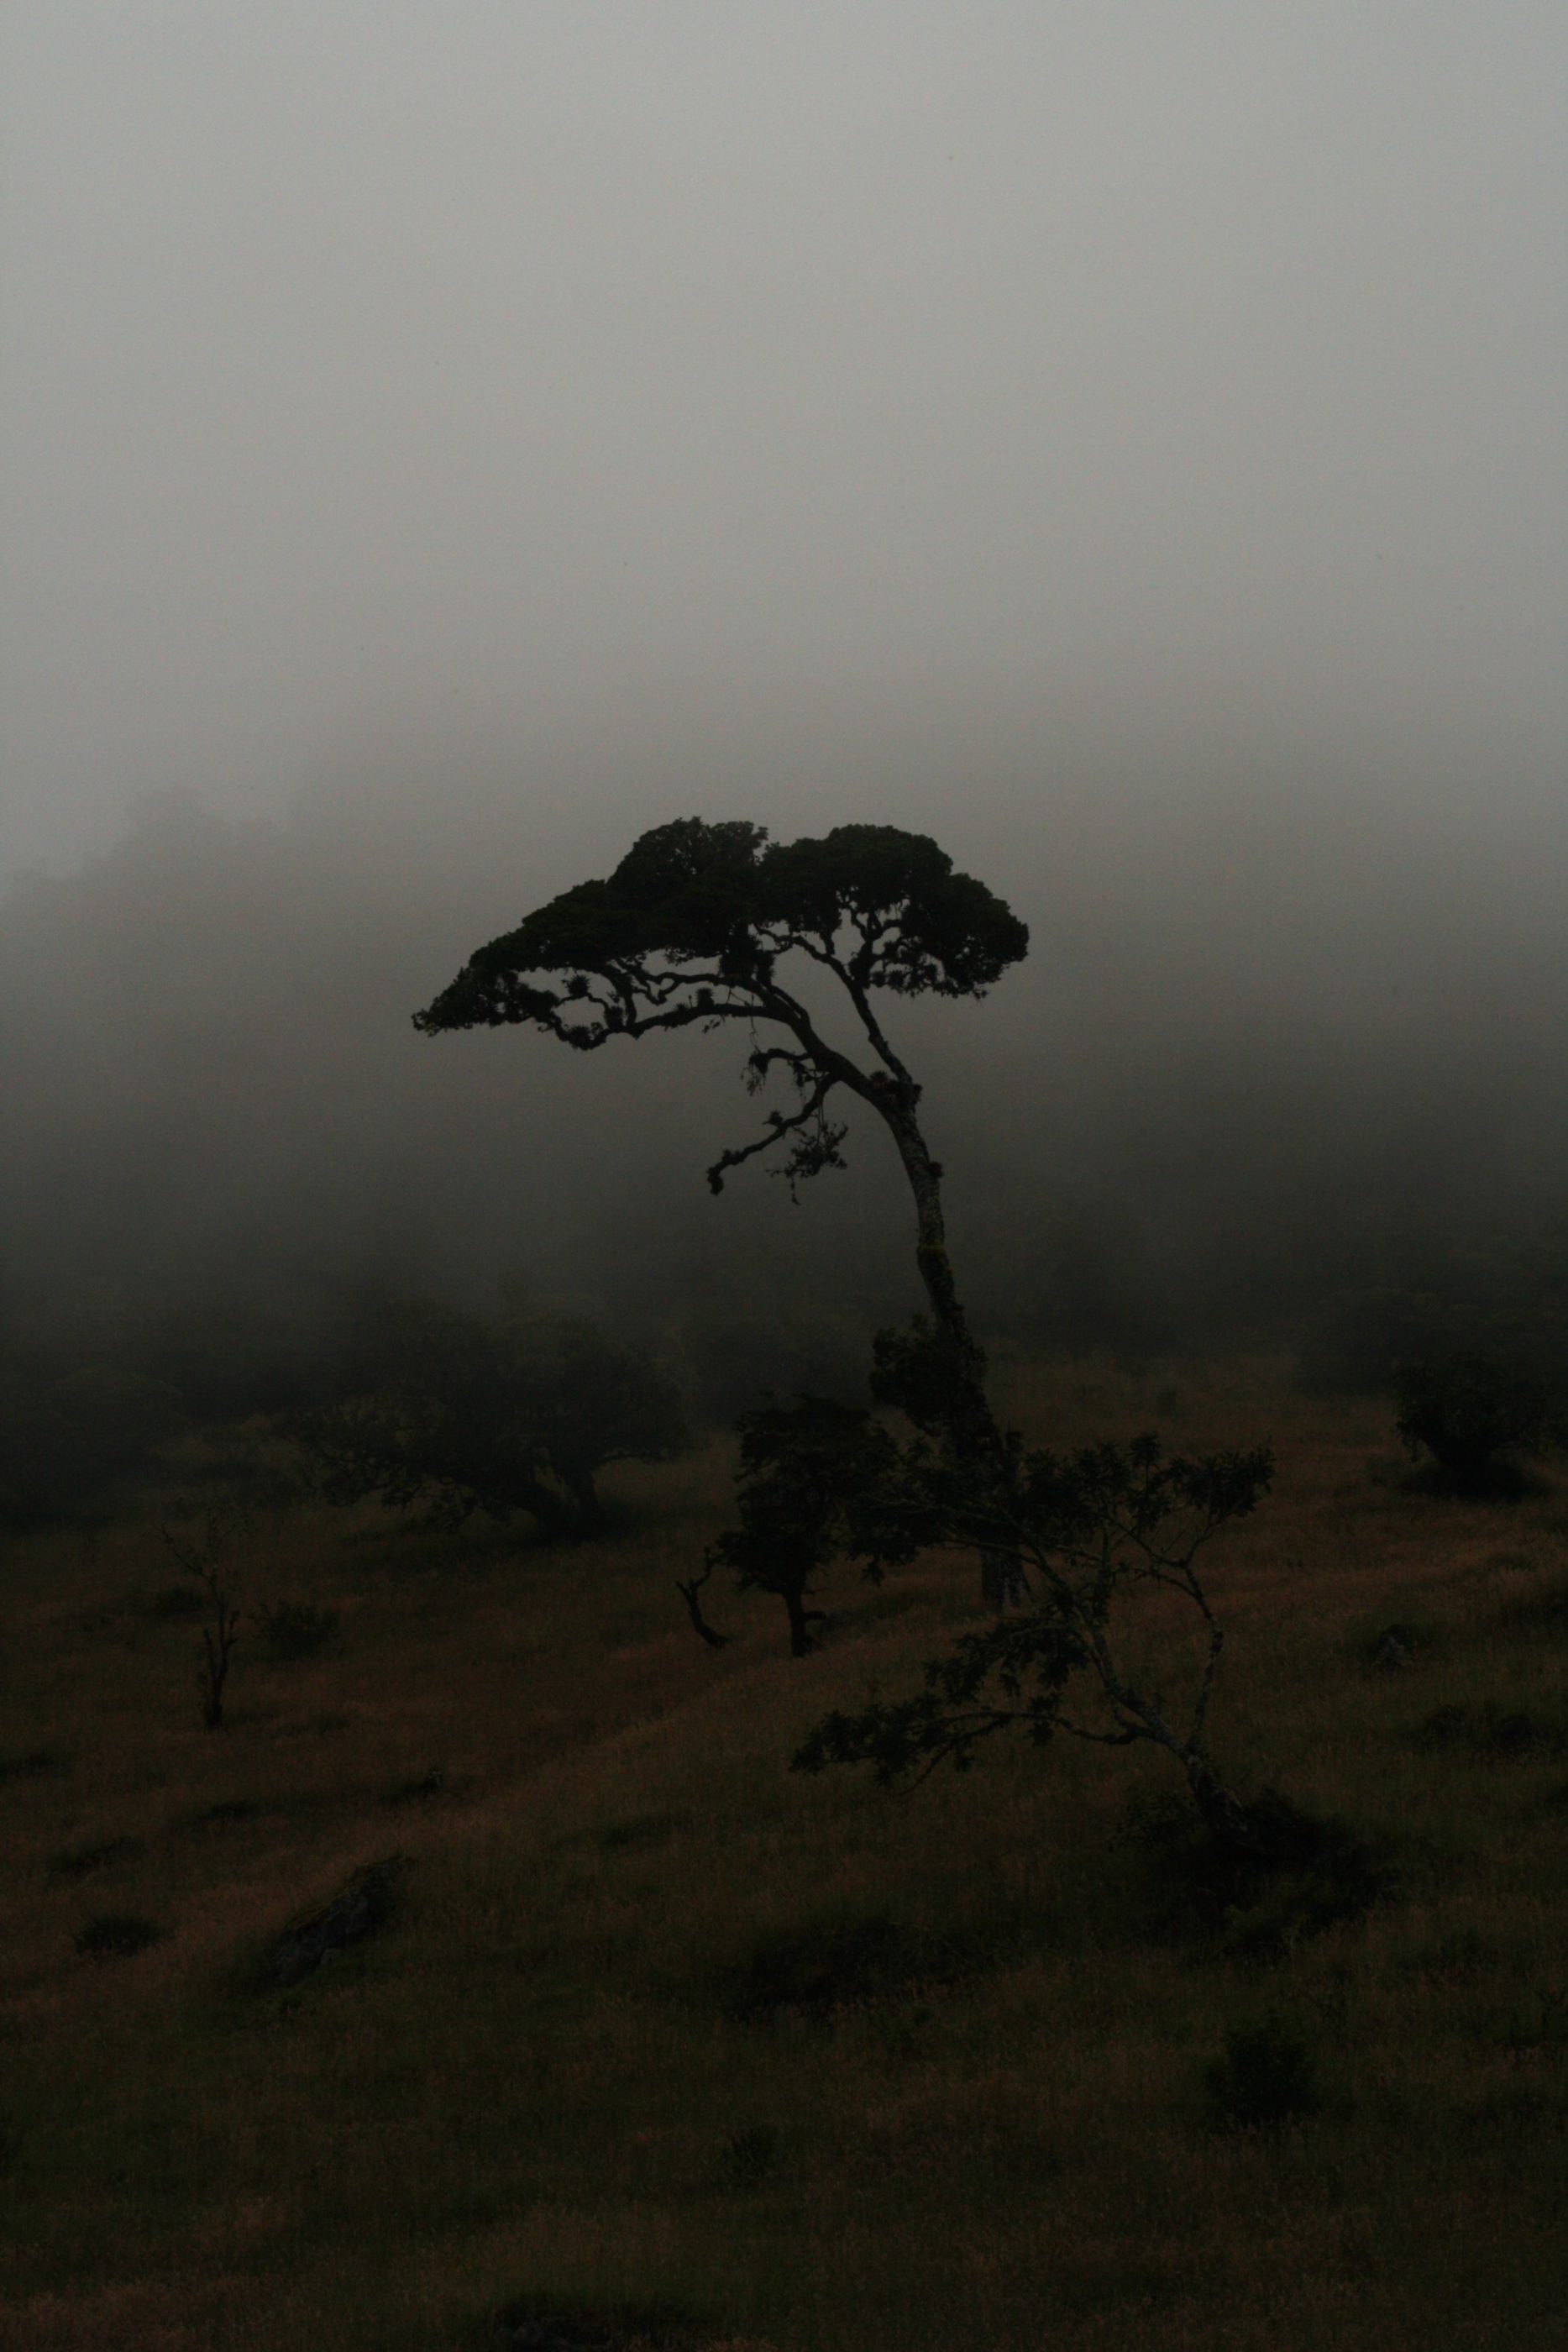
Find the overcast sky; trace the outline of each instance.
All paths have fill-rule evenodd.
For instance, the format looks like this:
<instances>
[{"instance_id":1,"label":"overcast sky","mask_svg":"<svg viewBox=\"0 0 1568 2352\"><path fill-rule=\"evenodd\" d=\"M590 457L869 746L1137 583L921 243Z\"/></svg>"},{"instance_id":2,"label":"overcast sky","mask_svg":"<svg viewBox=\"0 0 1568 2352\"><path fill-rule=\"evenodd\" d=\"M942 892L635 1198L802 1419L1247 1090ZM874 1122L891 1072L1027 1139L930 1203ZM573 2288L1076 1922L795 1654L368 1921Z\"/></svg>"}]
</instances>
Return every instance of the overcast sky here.
<instances>
[{"instance_id":1,"label":"overcast sky","mask_svg":"<svg viewBox=\"0 0 1568 2352\"><path fill-rule=\"evenodd\" d=\"M1029 827L1061 774L1161 777L1155 747L1181 741L1308 791L1352 769L1420 793L1560 799L1567 730L1568 14L1557 0L7 0L5 22L4 694L0 873L100 845L147 792L174 783L254 814L345 772L440 799L484 772L549 829L571 814L529 803L565 760L611 844L627 813L900 817Z\"/></svg>"}]
</instances>

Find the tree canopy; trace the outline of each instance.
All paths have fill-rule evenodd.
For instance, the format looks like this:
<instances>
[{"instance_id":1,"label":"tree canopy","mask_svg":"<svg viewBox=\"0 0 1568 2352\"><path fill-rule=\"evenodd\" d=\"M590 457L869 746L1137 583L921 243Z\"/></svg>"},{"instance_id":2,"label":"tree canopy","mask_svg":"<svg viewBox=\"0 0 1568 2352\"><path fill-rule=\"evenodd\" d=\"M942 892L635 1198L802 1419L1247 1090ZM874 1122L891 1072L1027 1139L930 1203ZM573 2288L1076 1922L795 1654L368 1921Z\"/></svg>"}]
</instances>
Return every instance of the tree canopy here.
<instances>
[{"instance_id":1,"label":"tree canopy","mask_svg":"<svg viewBox=\"0 0 1568 2352\"><path fill-rule=\"evenodd\" d=\"M660 1031L744 1022L751 1039L745 1080L754 1094L778 1076L794 1092L794 1108L768 1109L758 1136L721 1152L706 1172L716 1193L731 1168L777 1150L789 1187L840 1166L847 1127L829 1117L829 1100L842 1087L877 1115L898 1151L916 1214L915 1262L930 1309L902 1352L920 1360L922 1402L969 1461L1000 1465L1002 1437L984 1391L984 1360L969 1332L948 1259L939 1163L918 1120L922 1089L887 1036L873 999L878 993L980 997L1029 949L1028 929L993 891L966 873L930 838L887 825L843 824L819 837L775 845L757 824L683 819L642 835L607 879L578 884L476 952L446 989L414 1019L426 1034L479 1025L529 1024L582 1052ZM815 972L838 984L869 1050L857 1058L821 1033L800 983ZM1007 1592L1014 1571L1001 1556L982 1567L988 1591Z\"/></svg>"},{"instance_id":2,"label":"tree canopy","mask_svg":"<svg viewBox=\"0 0 1568 2352\"><path fill-rule=\"evenodd\" d=\"M394 1509L423 1504L431 1524L455 1528L478 1510L504 1522L516 1511L528 1511L547 1535L595 1533L602 1522L596 1473L615 1461L667 1459L691 1444L677 1394L653 1364L585 1324L510 1311L490 1319L429 1300L405 1300L371 1308L359 1332L346 1394L331 1404L293 1417L292 1426L315 1464L319 1489L329 1503L350 1504L373 1495Z\"/></svg>"},{"instance_id":3,"label":"tree canopy","mask_svg":"<svg viewBox=\"0 0 1568 2352\"><path fill-rule=\"evenodd\" d=\"M790 1138L786 1171L793 1181L836 1164L843 1130L826 1120L824 1105L836 1087L844 1087L887 1116L894 1103L912 1110L920 1092L886 1037L872 1004L873 992L978 997L1028 951L1028 929L984 884L963 874L932 839L891 826L851 824L787 845L770 842L765 828L747 822L710 823L691 817L643 835L607 879L579 883L474 953L454 981L414 1020L425 1034L484 1025L530 1024L579 1050L594 1050L614 1038L737 1021L782 1026L792 1042L754 1048L747 1059L747 1083L759 1087L777 1072L795 1087L798 1109L768 1113L760 1139L716 1160L708 1178L717 1191L728 1168ZM797 954L832 976L848 994L873 1052L868 1068L826 1040L782 965Z\"/></svg>"}]
</instances>

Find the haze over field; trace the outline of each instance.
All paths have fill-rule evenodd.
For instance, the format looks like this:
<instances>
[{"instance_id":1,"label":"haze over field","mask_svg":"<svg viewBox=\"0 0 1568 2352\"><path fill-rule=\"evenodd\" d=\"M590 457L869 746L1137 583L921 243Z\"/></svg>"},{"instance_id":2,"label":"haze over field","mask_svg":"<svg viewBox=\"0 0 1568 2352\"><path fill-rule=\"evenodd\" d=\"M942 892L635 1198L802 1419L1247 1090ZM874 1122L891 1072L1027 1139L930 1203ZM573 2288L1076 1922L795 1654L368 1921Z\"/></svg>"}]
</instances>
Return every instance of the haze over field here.
<instances>
[{"instance_id":1,"label":"haze over field","mask_svg":"<svg viewBox=\"0 0 1568 2352\"><path fill-rule=\"evenodd\" d=\"M871 1317L904 1305L890 1172L858 1164L797 1219L758 1175L710 1205L699 1171L745 1118L721 1041L565 1062L538 1038L415 1039L406 1022L473 947L672 815L753 816L787 836L852 818L928 829L1031 924L1033 953L991 1002L914 1024L977 1299L1090 1335L1288 1308L1444 1229L1544 1215L1562 1192L1568 964L1560 911L1567 827L1564 16L1548 5L74 5L5 7L5 585L0 940L5 1295L23 1305L389 1277L476 1286L502 1267L653 1327L705 1290L722 1308L852 1267Z\"/></svg>"}]
</instances>

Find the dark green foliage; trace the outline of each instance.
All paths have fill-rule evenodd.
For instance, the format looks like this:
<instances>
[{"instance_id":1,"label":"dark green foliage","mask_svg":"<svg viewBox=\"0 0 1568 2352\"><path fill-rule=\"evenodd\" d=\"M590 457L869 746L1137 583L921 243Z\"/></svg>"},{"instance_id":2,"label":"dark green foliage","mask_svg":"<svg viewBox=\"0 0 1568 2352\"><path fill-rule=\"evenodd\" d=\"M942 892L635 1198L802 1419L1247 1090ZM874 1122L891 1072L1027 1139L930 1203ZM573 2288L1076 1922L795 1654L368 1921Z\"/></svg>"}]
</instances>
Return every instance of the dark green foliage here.
<instances>
[{"instance_id":1,"label":"dark green foliage","mask_svg":"<svg viewBox=\"0 0 1568 2352\"><path fill-rule=\"evenodd\" d=\"M930 839L887 826L847 825L821 838L769 846L765 829L747 823L687 819L668 824L642 836L607 880L579 884L476 952L453 983L416 1020L425 1032L526 1021L589 1049L614 1035L750 1013L747 991L768 984L779 956L800 942L831 958L847 928L853 937L849 953L859 984L903 993L977 994L1027 951L1028 929L981 884L953 870L951 861ZM563 985L540 987L531 976L561 975Z\"/></svg>"},{"instance_id":2,"label":"dark green foliage","mask_svg":"<svg viewBox=\"0 0 1568 2352\"><path fill-rule=\"evenodd\" d=\"M727 2011L745 2022L764 2023L789 2012L823 2023L839 2011L905 1996L917 1987L951 1982L959 1970L956 1954L904 1928L883 1913L865 1917L826 1921L765 1937L723 1979L720 2001Z\"/></svg>"},{"instance_id":3,"label":"dark green foliage","mask_svg":"<svg viewBox=\"0 0 1568 2352\"><path fill-rule=\"evenodd\" d=\"M318 1655L336 1635L340 1622L339 1612L304 1602L285 1601L259 1610L258 1616L268 1656L274 1663L293 1663Z\"/></svg>"},{"instance_id":4,"label":"dark green foliage","mask_svg":"<svg viewBox=\"0 0 1568 2352\"><path fill-rule=\"evenodd\" d=\"M1384 1628L1365 1651L1367 1664L1380 1672L1403 1671L1414 1667L1426 1653L1429 1645L1427 1637L1408 1622L1397 1622Z\"/></svg>"},{"instance_id":5,"label":"dark green foliage","mask_svg":"<svg viewBox=\"0 0 1568 2352\"><path fill-rule=\"evenodd\" d=\"M137 1858L144 1850L140 1839L117 1837L73 1847L57 1855L48 1866L49 1878L58 1881L71 1881L89 1875L114 1864Z\"/></svg>"},{"instance_id":6,"label":"dark green foliage","mask_svg":"<svg viewBox=\"0 0 1568 2352\"><path fill-rule=\"evenodd\" d=\"M1555 1758L1568 1751L1568 1734L1561 1725L1547 1724L1523 1711L1448 1704L1432 1711L1415 1730L1416 1744L1427 1753L1454 1754L1490 1762L1524 1762L1537 1758Z\"/></svg>"},{"instance_id":7,"label":"dark green foliage","mask_svg":"<svg viewBox=\"0 0 1568 2352\"><path fill-rule=\"evenodd\" d=\"M1301 2029L1277 2013L1251 2026L1233 2028L1227 2033L1223 2053L1206 2069L1205 2083L1211 2120L1221 2128L1258 2129L1280 2126L1315 2115L1322 2104L1313 2054Z\"/></svg>"},{"instance_id":8,"label":"dark green foliage","mask_svg":"<svg viewBox=\"0 0 1568 2352\"><path fill-rule=\"evenodd\" d=\"M732 1569L738 1589L770 1592L782 1599L789 1620L792 1654L804 1655L817 1645L809 1627L823 1615L805 1604L832 1557L862 1551L871 1497L882 1492L898 1465L898 1450L891 1435L866 1413L825 1399L807 1397L789 1407L768 1406L744 1416L739 1423L740 1468L737 1494L740 1525L723 1533L707 1552L708 1566ZM867 1557L866 1573L879 1580L882 1561Z\"/></svg>"},{"instance_id":9,"label":"dark green foliage","mask_svg":"<svg viewBox=\"0 0 1568 2352\"><path fill-rule=\"evenodd\" d=\"M1307 1813L1275 1790L1265 1789L1240 1809L1243 1836L1218 1837L1186 1808L1169 1799L1142 1802L1118 1841L1145 1848L1150 1865L1150 1927L1156 1935L1231 1956L1269 1962L1286 1957L1303 1941L1340 1923L1362 1917L1396 1894L1400 1877L1391 1850L1362 1836L1343 1821Z\"/></svg>"},{"instance_id":10,"label":"dark green foliage","mask_svg":"<svg viewBox=\"0 0 1568 2352\"><path fill-rule=\"evenodd\" d=\"M216 1801L189 1818L189 1826L193 1828L204 1827L223 1828L248 1822L259 1817L263 1809L259 1802L252 1799L236 1798Z\"/></svg>"},{"instance_id":11,"label":"dark green foliage","mask_svg":"<svg viewBox=\"0 0 1568 2352\"><path fill-rule=\"evenodd\" d=\"M596 1486L597 1472L620 1460L662 1461L687 1451L694 1441L674 1386L649 1359L632 1349L612 1342L585 1322L538 1319L526 1322L511 1340L508 1358L531 1400L532 1419L548 1468L572 1499L580 1534L594 1533L602 1524L603 1514Z\"/></svg>"},{"instance_id":12,"label":"dark green foliage","mask_svg":"<svg viewBox=\"0 0 1568 2352\"><path fill-rule=\"evenodd\" d=\"M830 1763L869 1762L883 1781L927 1772L946 1759L962 1769L985 1738L1016 1727L1041 1746L1060 1732L1113 1747L1152 1741L1178 1761L1205 1821L1228 1842L1249 1838L1244 1811L1215 1781L1203 1746L1207 1707L1223 1639L1195 1573L1196 1554L1223 1526L1251 1512L1273 1474L1270 1450L1170 1457L1154 1434L1123 1446L1103 1443L1063 1457L1006 1439L1001 1460L972 1459L922 1435L898 1449L852 1514L855 1542L873 1570L928 1548L970 1550L1008 1544L1035 1582L1031 1607L958 1640L949 1654L926 1664L924 1689L907 1697L825 1717L796 1754L795 1768L816 1771ZM1193 1671L1184 1722L1176 1721L1167 1693L1136 1685L1118 1660L1113 1622L1119 1606L1144 1591L1175 1592L1190 1602L1201 1620L1201 1660Z\"/></svg>"},{"instance_id":13,"label":"dark green foliage","mask_svg":"<svg viewBox=\"0 0 1568 2352\"><path fill-rule=\"evenodd\" d=\"M727 2135L721 2154L721 2176L724 2186L741 2191L758 2187L777 2171L779 2137L774 2126L755 2124Z\"/></svg>"},{"instance_id":14,"label":"dark green foliage","mask_svg":"<svg viewBox=\"0 0 1568 2352\"><path fill-rule=\"evenodd\" d=\"M691 1443L680 1402L671 1383L645 1358L612 1343L587 1325L509 1312L490 1319L434 1302L409 1301L369 1308L361 1319L349 1376L354 1392L334 1406L296 1417L289 1425L306 1448L325 1499L343 1506L374 1496L393 1509L423 1505L431 1523L455 1528L479 1510L502 1522L520 1511L533 1515L547 1536L593 1533L603 1521L596 1474L613 1461L666 1459Z\"/></svg>"},{"instance_id":15,"label":"dark green foliage","mask_svg":"<svg viewBox=\"0 0 1568 2352\"><path fill-rule=\"evenodd\" d=\"M768 1112L759 1139L721 1155L708 1171L716 1192L728 1168L780 1145L790 1184L842 1163L843 1128L827 1117L828 1097L841 1086L883 1112L912 1113L919 1092L883 1037L869 1003L872 992L979 996L1028 951L1028 929L982 883L953 870L951 860L928 838L889 826L841 825L820 839L769 845L765 829L748 823L683 819L642 835L608 879L579 884L474 954L452 983L414 1021L425 1034L486 1025L528 1024L579 1050L595 1050L612 1038L735 1020L779 1024L792 1043L751 1049L747 1081L755 1090L777 1074L794 1088L796 1108ZM801 955L841 982L873 1047L875 1068L869 1074L823 1039L803 1001L787 986L779 966Z\"/></svg>"},{"instance_id":16,"label":"dark green foliage","mask_svg":"<svg viewBox=\"0 0 1568 2352\"><path fill-rule=\"evenodd\" d=\"M699 2352L713 2341L711 2331L701 2331L685 2315L664 2305L623 2304L565 2307L549 2298L529 2294L508 2303L483 2338L483 2352Z\"/></svg>"},{"instance_id":17,"label":"dark green foliage","mask_svg":"<svg viewBox=\"0 0 1568 2352\"><path fill-rule=\"evenodd\" d=\"M1285 1958L1301 1940L1364 1916L1398 1895L1402 1873L1386 1844L1365 1838L1342 1820L1308 1815L1274 1790L1264 1790L1244 1809L1253 1842L1251 1851L1209 1842L1201 1856L1195 1856L1195 1880L1223 1909L1223 1948L1237 1955L1263 1959Z\"/></svg>"},{"instance_id":18,"label":"dark green foliage","mask_svg":"<svg viewBox=\"0 0 1568 2352\"><path fill-rule=\"evenodd\" d=\"M160 1931L152 1921L134 1914L101 1914L89 1920L73 1937L73 1947L78 1956L97 1961L135 1956L160 1939Z\"/></svg>"},{"instance_id":19,"label":"dark green foliage","mask_svg":"<svg viewBox=\"0 0 1568 2352\"><path fill-rule=\"evenodd\" d=\"M1460 1488L1476 1491L1495 1483L1511 1455L1542 1451L1562 1442L1563 1410L1546 1378L1527 1364L1477 1347L1401 1366L1395 1380L1398 1434L1413 1458L1427 1451Z\"/></svg>"},{"instance_id":20,"label":"dark green foliage","mask_svg":"<svg viewBox=\"0 0 1568 2352\"><path fill-rule=\"evenodd\" d=\"M928 1438L949 1432L985 1377L985 1359L979 1349L923 1314L905 1326L879 1330L873 1339L870 1387L877 1402L901 1413Z\"/></svg>"}]
</instances>

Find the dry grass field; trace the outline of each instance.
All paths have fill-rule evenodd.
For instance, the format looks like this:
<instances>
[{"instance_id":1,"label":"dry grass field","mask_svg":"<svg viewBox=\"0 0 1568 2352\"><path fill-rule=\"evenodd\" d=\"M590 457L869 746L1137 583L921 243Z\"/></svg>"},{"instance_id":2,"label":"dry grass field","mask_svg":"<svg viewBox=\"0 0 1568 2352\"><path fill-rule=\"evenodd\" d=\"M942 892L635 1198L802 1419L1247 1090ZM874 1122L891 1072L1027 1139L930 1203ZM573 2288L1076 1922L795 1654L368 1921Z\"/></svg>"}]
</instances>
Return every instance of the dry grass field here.
<instances>
[{"instance_id":1,"label":"dry grass field","mask_svg":"<svg viewBox=\"0 0 1568 2352\"><path fill-rule=\"evenodd\" d=\"M505 2306L595 2315L664 2310L648 2341L804 2352L1545 2352L1563 2339L1568 2216L1568 1490L1549 1473L1513 1503L1458 1503L1412 1486L1380 1403L1303 1399L1269 1362L1124 1371L1099 1362L1010 1369L1003 1402L1030 1433L1061 1444L1155 1425L1184 1447L1274 1440L1276 1491L1209 1553L1208 1586L1229 1632L1213 1728L1226 1775L1348 1823L1377 1860L1374 1896L1338 1906L1291 1887L1246 1912L1205 1902L1167 1815L1160 1759L994 1742L972 1773L889 1794L855 1773L789 1774L790 1751L822 1710L902 1688L977 1607L967 1570L933 1564L874 1590L844 1577L824 1652L792 1663L777 1603L708 1590L730 1647L701 1648L673 1591L726 1512L726 1450L618 1476L616 1532L584 1549L532 1549L517 1533L412 1534L380 1517L296 1510L256 1522L230 1570L243 1600L336 1611L338 1629L318 1655L273 1661L254 1627L236 1654L225 1729L202 1729L193 1622L176 1612L158 1513L11 1542L3 1594L0 2344L9 2352L451 2352L506 2344ZM392 1909L378 1933L289 1986L268 1979L267 1955L289 1919L393 1854ZM1293 2114L1249 2125L1226 2090L1249 2050L1297 2076ZM1380 1670L1371 1653L1390 1624L1411 1634L1414 1664ZM1152 1614L1139 1636L1150 1650L1183 1640Z\"/></svg>"}]
</instances>

